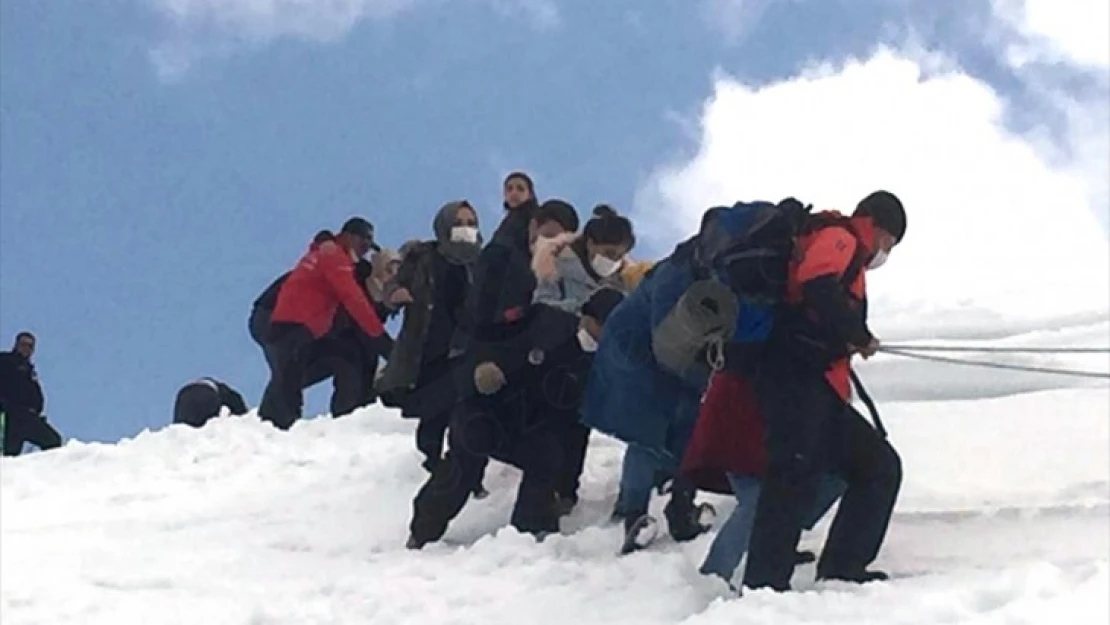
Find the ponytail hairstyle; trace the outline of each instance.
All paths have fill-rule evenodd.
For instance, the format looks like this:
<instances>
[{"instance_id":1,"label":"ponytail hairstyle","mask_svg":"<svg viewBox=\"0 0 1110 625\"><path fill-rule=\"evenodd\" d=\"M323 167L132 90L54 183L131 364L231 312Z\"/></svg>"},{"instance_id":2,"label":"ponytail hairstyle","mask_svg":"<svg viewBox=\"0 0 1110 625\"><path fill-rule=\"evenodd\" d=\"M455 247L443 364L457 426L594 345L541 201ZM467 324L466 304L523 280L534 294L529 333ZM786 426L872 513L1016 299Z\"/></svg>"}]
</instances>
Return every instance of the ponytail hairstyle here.
<instances>
[{"instance_id":1,"label":"ponytail hairstyle","mask_svg":"<svg viewBox=\"0 0 1110 625\"><path fill-rule=\"evenodd\" d=\"M628 218L620 215L608 204L599 204L593 210L593 217L586 223L583 233L585 238L597 244L608 245L627 245L630 251L634 246L636 241L631 222Z\"/></svg>"}]
</instances>

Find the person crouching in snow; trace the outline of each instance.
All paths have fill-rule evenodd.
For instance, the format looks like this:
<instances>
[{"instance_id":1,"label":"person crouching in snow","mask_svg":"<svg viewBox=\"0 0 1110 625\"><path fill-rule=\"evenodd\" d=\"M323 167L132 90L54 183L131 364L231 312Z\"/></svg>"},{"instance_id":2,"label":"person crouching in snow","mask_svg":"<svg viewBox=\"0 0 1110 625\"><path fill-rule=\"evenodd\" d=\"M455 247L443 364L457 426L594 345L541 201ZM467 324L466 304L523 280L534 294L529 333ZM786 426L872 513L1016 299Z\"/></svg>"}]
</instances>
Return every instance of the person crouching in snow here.
<instances>
[{"instance_id":1,"label":"person crouching in snow","mask_svg":"<svg viewBox=\"0 0 1110 625\"><path fill-rule=\"evenodd\" d=\"M578 217L572 206L560 200L549 200L536 210L525 230L509 229L481 250L476 264L474 285L468 297L468 321L470 329L466 347L457 366L460 403L453 408L448 433L450 451L415 497L409 545L417 548L439 539L479 481L492 454L535 445L520 461L527 463L513 515L513 525L522 531L548 530L547 514L554 511L554 472L559 469L561 449L544 436L525 438L524 422L532 413L528 391L546 352L575 337L579 321L575 314L532 303L537 280L531 268L532 250L542 248L545 240L578 228Z\"/></svg>"},{"instance_id":2,"label":"person crouching in snow","mask_svg":"<svg viewBox=\"0 0 1110 625\"><path fill-rule=\"evenodd\" d=\"M539 281L533 301L571 312L581 310L591 295L604 287L622 292L627 290L620 273L626 256L636 243L631 222L607 205L598 205L593 211L594 217L587 221L580 235L569 233L547 240L543 246L538 246L533 256L533 269ZM575 419L565 432L564 449L567 456L557 490L561 512L568 515L578 501L577 492L589 442L590 428Z\"/></svg>"},{"instance_id":3,"label":"person crouching in snow","mask_svg":"<svg viewBox=\"0 0 1110 625\"><path fill-rule=\"evenodd\" d=\"M804 512L812 503L823 475L832 472L848 484L817 564L817 578L861 582L886 579L884 572L868 570L883 543L902 479L901 459L887 440L849 403L850 356L857 352L867 359L877 351L878 341L868 329L865 273L881 266L906 232L906 215L900 199L888 192L878 191L861 200L850 218L831 211L811 215L808 219L827 224L798 237L799 259L790 264L787 279L787 308L775 314L774 327L753 381L754 395L766 425L767 465L761 484L744 579L744 586L789 591Z\"/></svg>"},{"instance_id":4,"label":"person crouching in snow","mask_svg":"<svg viewBox=\"0 0 1110 625\"><path fill-rule=\"evenodd\" d=\"M175 401L173 423L201 427L213 418L217 417L223 407L228 408L230 414L238 416L246 414L248 409L242 395L224 382L211 377L204 377L184 385L178 392Z\"/></svg>"},{"instance_id":5,"label":"person crouching in snow","mask_svg":"<svg viewBox=\"0 0 1110 625\"><path fill-rule=\"evenodd\" d=\"M351 316L360 329L373 339L389 341L381 322L364 292L357 282L353 270L356 259L363 257L373 246L373 226L363 218L352 218L345 223L339 235L322 243L313 242L282 284L279 290L266 339L266 346L272 356L271 377L259 409L260 418L273 424L280 429L287 430L300 418L303 407L303 388L312 344L330 332L341 304Z\"/></svg>"},{"instance_id":6,"label":"person crouching in snow","mask_svg":"<svg viewBox=\"0 0 1110 625\"><path fill-rule=\"evenodd\" d=\"M565 446L566 430L578 422L580 405L594 350L610 312L623 300L623 294L613 288L600 289L583 305L580 315L538 303L528 312L535 335L528 343L528 369L515 376L512 385L495 390L477 383L479 395L463 402L451 423L448 459L417 495L408 547L417 549L440 538L464 504L474 469L492 458L522 470L522 477L510 522L517 530L540 538L558 532L561 513L555 498L561 475L565 474L567 462L578 462L577 458L568 458Z\"/></svg>"}]
</instances>

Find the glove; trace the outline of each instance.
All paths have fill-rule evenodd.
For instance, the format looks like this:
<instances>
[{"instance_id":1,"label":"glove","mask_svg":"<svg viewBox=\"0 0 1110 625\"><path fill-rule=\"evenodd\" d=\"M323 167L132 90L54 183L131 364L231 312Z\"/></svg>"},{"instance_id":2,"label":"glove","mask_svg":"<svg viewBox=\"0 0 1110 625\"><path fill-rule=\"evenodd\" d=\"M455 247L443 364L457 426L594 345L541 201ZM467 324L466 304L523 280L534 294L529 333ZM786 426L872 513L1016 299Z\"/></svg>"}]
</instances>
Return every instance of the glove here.
<instances>
[{"instance_id":1,"label":"glove","mask_svg":"<svg viewBox=\"0 0 1110 625\"><path fill-rule=\"evenodd\" d=\"M497 365L491 362L483 362L476 367L474 373L474 378L475 386L479 393L486 395L491 395L496 393L502 389L506 383L505 375Z\"/></svg>"}]
</instances>

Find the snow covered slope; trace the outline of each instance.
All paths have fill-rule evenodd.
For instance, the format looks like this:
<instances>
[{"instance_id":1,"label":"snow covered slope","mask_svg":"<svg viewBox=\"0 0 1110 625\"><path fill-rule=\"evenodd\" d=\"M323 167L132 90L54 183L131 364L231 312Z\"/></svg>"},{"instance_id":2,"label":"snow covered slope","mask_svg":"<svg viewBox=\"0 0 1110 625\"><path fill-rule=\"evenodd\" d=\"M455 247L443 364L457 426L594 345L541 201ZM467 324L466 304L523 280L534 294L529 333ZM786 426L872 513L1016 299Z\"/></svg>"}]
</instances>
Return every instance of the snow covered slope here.
<instances>
[{"instance_id":1,"label":"snow covered slope","mask_svg":"<svg viewBox=\"0 0 1110 625\"><path fill-rule=\"evenodd\" d=\"M649 551L618 558L619 529L606 523L615 495L622 444L595 435L589 455L581 506L564 523L564 534L537 544L506 526L519 474L495 463L488 476L489 499L470 502L443 542L416 553L403 549L412 497L425 476L412 443L413 423L376 406L339 420L311 419L282 434L250 417L221 419L201 431L174 426L113 445L73 443L58 451L2 461L0 512L0 617L4 625L129 624L275 625L280 624L617 624L972 623L1104 624L1110 620L1110 391L1104 382L1014 395L1013 374L891 359L882 367L870 362L864 372L877 396L916 400L884 403L884 419L904 460L907 480L879 566L896 575L891 582L862 587L813 583L813 565L799 568L794 594L751 593L734 600L723 585L695 574L712 536L679 546L663 539ZM1105 356L1082 356L1087 362L1062 363L1105 372ZM819 549L828 521L803 537L804 545ZM723 516L732 508L725 498L712 497ZM1089 329L1075 331L1077 341L1092 345ZM933 387L931 398L911 390Z\"/></svg>"}]
</instances>

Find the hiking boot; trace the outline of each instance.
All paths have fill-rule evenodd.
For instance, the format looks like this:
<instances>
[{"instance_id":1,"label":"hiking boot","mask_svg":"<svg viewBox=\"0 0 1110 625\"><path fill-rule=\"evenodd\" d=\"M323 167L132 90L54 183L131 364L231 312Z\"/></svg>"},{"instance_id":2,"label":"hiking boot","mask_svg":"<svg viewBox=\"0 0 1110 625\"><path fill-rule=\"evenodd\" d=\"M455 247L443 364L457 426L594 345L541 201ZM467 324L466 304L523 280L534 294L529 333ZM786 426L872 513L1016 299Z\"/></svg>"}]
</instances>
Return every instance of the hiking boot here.
<instances>
[{"instance_id":1,"label":"hiking boot","mask_svg":"<svg viewBox=\"0 0 1110 625\"><path fill-rule=\"evenodd\" d=\"M410 534L407 540L405 545L406 549L413 550L419 550L428 543L417 539L415 535Z\"/></svg>"},{"instance_id":2,"label":"hiking boot","mask_svg":"<svg viewBox=\"0 0 1110 625\"><path fill-rule=\"evenodd\" d=\"M861 570L853 572L836 572L828 573L822 572L817 575L817 581L842 581L861 584L878 581L886 581L890 578L886 572L875 570L876 571Z\"/></svg>"}]
</instances>

